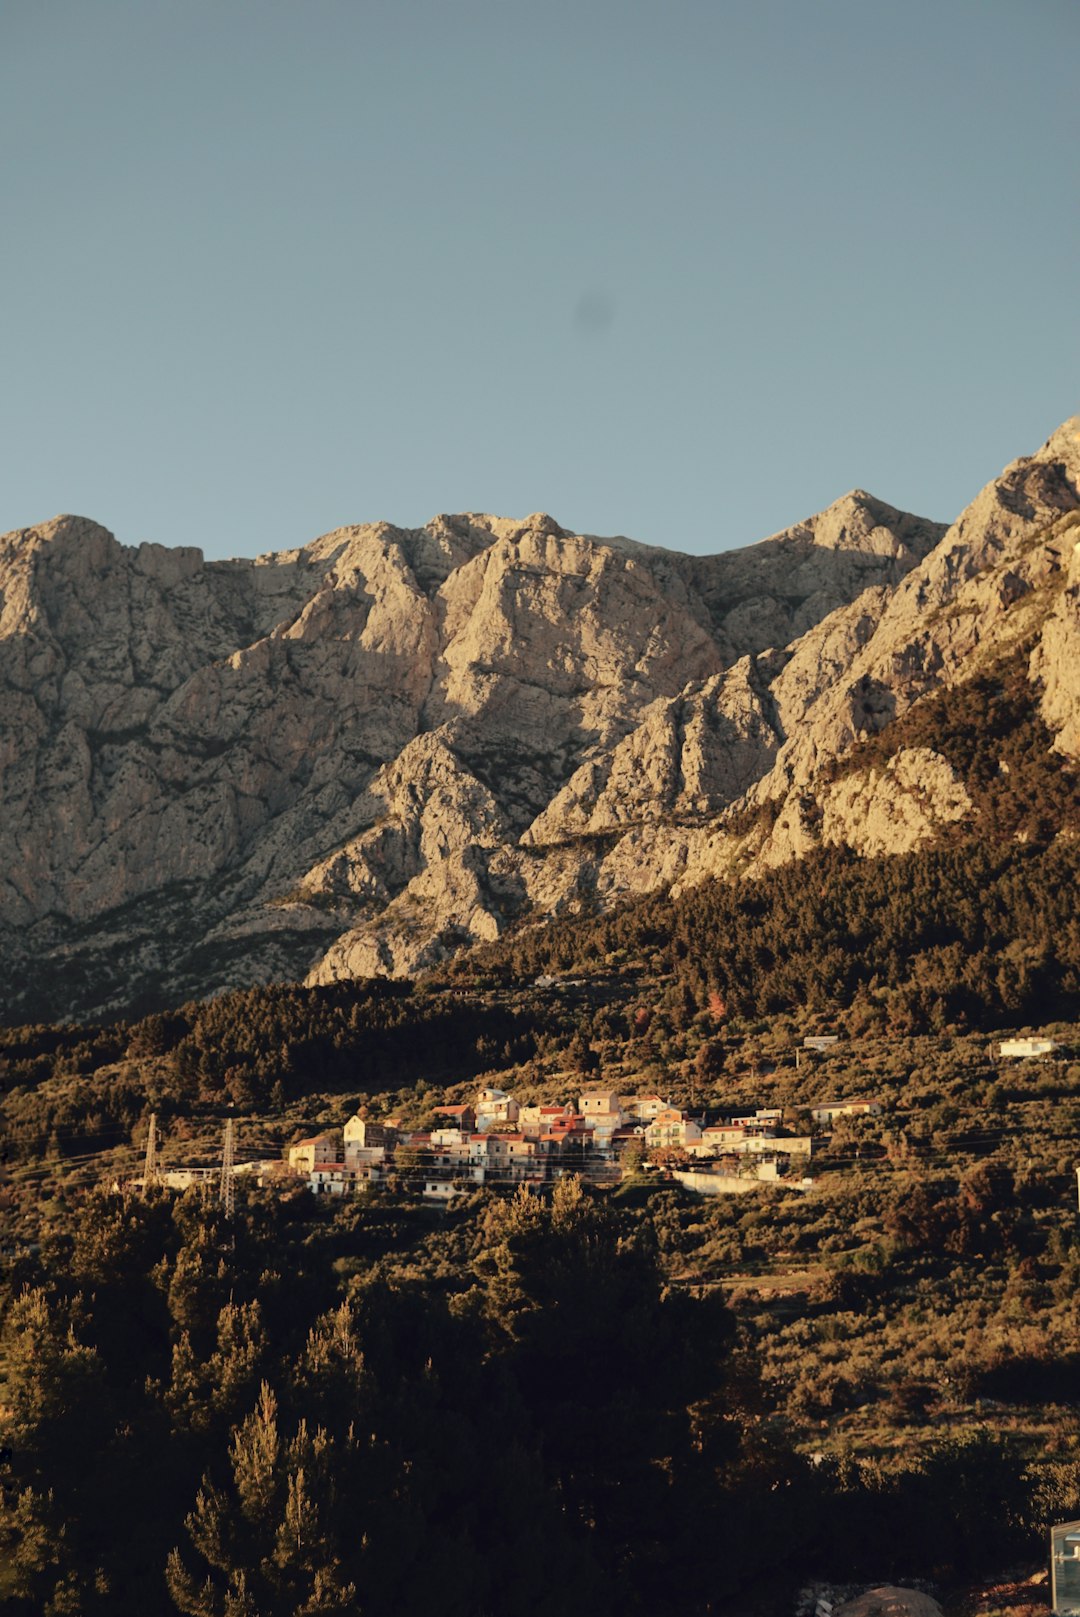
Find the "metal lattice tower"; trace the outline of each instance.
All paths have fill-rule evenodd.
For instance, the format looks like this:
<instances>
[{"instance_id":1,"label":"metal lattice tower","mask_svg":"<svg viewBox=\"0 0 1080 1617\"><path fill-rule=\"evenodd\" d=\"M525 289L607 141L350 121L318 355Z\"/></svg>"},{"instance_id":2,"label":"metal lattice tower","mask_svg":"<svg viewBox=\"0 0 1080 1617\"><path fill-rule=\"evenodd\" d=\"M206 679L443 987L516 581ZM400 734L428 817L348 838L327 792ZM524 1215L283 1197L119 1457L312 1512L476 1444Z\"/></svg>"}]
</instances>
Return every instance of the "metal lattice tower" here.
<instances>
[{"instance_id":1,"label":"metal lattice tower","mask_svg":"<svg viewBox=\"0 0 1080 1617\"><path fill-rule=\"evenodd\" d=\"M234 1213L235 1199L234 1142L234 1121L231 1117L226 1120L224 1135L223 1152L220 1181L220 1201L226 1216L231 1219Z\"/></svg>"},{"instance_id":2,"label":"metal lattice tower","mask_svg":"<svg viewBox=\"0 0 1080 1617\"><path fill-rule=\"evenodd\" d=\"M152 1183L156 1183L158 1178L156 1119L156 1113L150 1114L143 1173L143 1193L145 1194Z\"/></svg>"}]
</instances>

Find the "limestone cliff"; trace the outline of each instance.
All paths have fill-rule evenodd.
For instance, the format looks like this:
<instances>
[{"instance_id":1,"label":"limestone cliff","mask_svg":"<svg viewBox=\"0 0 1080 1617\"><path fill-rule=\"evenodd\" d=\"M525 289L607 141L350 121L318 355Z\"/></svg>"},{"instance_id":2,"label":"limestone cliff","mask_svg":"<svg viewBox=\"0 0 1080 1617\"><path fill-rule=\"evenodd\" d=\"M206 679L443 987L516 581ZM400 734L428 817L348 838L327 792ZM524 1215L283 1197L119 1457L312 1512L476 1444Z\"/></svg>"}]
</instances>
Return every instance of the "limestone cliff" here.
<instances>
[{"instance_id":1,"label":"limestone cliff","mask_svg":"<svg viewBox=\"0 0 1080 1617\"><path fill-rule=\"evenodd\" d=\"M835 760L933 689L1022 644L1059 750L1080 750L1076 528L1080 429L1075 421L989 486L948 531L855 491L821 514L757 545L704 558L566 532L549 517L442 516L418 531L377 524L339 530L297 550L247 561L206 562L198 549L125 548L98 525L71 516L0 538L0 937L9 1016L112 1011L274 977L410 972L516 921L575 911L656 885L757 868L828 840L871 854L917 845L967 814L963 785L931 748L911 749L862 778L835 778Z\"/></svg>"}]
</instances>

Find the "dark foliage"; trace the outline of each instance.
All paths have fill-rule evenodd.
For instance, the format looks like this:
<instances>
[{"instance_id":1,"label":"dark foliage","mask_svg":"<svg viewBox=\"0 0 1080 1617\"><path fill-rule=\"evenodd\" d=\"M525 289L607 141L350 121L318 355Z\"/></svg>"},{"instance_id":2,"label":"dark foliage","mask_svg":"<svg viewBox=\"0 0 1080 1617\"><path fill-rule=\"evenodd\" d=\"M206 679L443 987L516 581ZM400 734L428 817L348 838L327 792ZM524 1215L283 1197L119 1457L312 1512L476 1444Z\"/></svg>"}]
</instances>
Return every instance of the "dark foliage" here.
<instances>
[{"instance_id":1,"label":"dark foliage","mask_svg":"<svg viewBox=\"0 0 1080 1617\"><path fill-rule=\"evenodd\" d=\"M528 1059L535 1049L537 1018L527 1005L505 1005L456 995L418 993L410 982L378 981L317 988L282 986L239 991L127 1025L71 1028L36 1027L0 1030L0 1089L6 1121L5 1146L11 1158L39 1156L52 1146L60 1156L114 1143L144 1116L148 1103L165 1115L209 1108L262 1108L314 1093L365 1093L425 1080L460 1080L499 1065Z\"/></svg>"},{"instance_id":2,"label":"dark foliage","mask_svg":"<svg viewBox=\"0 0 1080 1617\"><path fill-rule=\"evenodd\" d=\"M1080 844L1062 839L1049 846L994 846L968 839L954 845L871 862L840 850L827 850L743 884L708 881L674 901L662 898L640 903L599 921L551 925L487 947L460 966L506 982L550 971L580 971L618 951L671 971L699 1010L716 1000L732 1015L755 1018L779 1011L851 1012L855 1026L878 1019L898 1031L917 1031L952 1023L991 1026L1071 1014L1080 1002L1080 926L1073 901L1080 869Z\"/></svg>"}]
</instances>

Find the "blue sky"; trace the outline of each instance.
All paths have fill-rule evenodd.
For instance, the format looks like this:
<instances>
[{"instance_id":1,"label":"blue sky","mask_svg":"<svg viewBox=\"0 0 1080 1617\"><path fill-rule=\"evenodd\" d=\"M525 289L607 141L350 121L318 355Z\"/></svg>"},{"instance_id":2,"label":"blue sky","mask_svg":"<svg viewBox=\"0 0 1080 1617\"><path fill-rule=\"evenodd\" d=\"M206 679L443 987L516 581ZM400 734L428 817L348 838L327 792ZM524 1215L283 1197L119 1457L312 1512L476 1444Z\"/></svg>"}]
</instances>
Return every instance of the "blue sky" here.
<instances>
[{"instance_id":1,"label":"blue sky","mask_svg":"<svg viewBox=\"0 0 1080 1617\"><path fill-rule=\"evenodd\" d=\"M550 511L567 526L701 552L752 542L859 486L924 515L949 519L1011 457L1034 449L1080 402L1080 100L1075 93L1080 11L1074 0L530 0L5 0L0 9L0 296L0 530L75 510L107 524L123 542L197 543L218 557L296 545L340 524L380 518L415 526L441 510Z\"/></svg>"}]
</instances>

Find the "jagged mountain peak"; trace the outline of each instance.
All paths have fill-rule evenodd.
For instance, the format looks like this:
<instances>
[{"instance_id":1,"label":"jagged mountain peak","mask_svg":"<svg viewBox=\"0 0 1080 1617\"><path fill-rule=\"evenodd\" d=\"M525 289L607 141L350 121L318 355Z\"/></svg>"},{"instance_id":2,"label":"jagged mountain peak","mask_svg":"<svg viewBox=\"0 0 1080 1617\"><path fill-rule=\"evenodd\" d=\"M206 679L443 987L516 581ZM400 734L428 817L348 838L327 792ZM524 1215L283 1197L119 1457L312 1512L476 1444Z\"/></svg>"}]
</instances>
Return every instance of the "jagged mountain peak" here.
<instances>
[{"instance_id":1,"label":"jagged mountain peak","mask_svg":"<svg viewBox=\"0 0 1080 1617\"><path fill-rule=\"evenodd\" d=\"M929 551L945 531L946 525L908 513L862 489L856 488L849 491L824 509L761 542L765 547L776 547L799 541L820 548L919 559Z\"/></svg>"},{"instance_id":2,"label":"jagged mountain peak","mask_svg":"<svg viewBox=\"0 0 1080 1617\"><path fill-rule=\"evenodd\" d=\"M997 637L1037 636L1047 720L1063 748L1076 736L1076 613L1062 524L1076 505L1077 424L1067 423L1036 456L1013 463L948 530L855 488L818 514L747 548L700 556L568 530L547 514L442 513L415 530L381 522L339 528L296 549L244 560L206 562L198 548L123 547L100 525L70 516L0 539L0 961L24 1008L55 1014L121 1008L140 994L161 1001L268 977L413 971L470 938L489 937L523 915L561 913L729 864L732 839L717 816L747 795L812 791L817 769ZM934 773L925 747L872 792L912 791L914 775ZM787 857L801 845L794 808L760 859ZM853 789L827 819L834 830L865 801ZM963 801L944 779L934 788L941 815Z\"/></svg>"},{"instance_id":3,"label":"jagged mountain peak","mask_svg":"<svg viewBox=\"0 0 1080 1617\"><path fill-rule=\"evenodd\" d=\"M1072 472L1080 473L1080 414L1067 418L1049 437L1040 449L1030 458L1038 460L1062 461Z\"/></svg>"}]
</instances>

